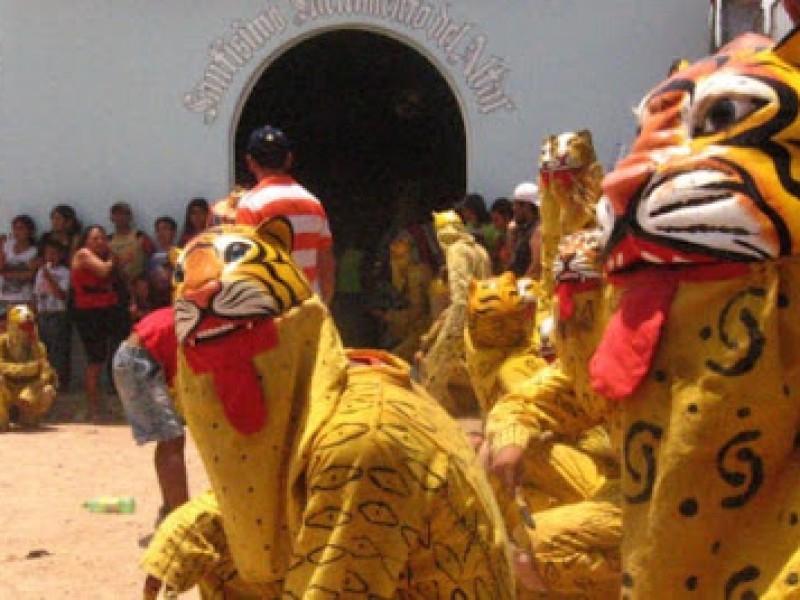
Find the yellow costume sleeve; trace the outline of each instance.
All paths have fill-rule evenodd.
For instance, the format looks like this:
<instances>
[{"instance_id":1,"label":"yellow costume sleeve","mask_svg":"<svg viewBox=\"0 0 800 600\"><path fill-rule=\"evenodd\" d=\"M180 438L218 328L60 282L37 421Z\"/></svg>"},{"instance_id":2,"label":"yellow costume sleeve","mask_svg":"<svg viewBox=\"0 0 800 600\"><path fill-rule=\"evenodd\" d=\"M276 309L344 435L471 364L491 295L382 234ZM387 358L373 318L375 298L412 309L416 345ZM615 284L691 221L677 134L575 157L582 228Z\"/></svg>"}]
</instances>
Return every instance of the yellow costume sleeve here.
<instances>
[{"instance_id":1,"label":"yellow costume sleeve","mask_svg":"<svg viewBox=\"0 0 800 600\"><path fill-rule=\"evenodd\" d=\"M149 574L157 578L175 591L184 592L196 585L211 572L215 564L220 560L221 552L227 545L222 527L221 516L212 491L209 491L172 513L164 520L155 533L141 561L141 567Z\"/></svg>"},{"instance_id":2,"label":"yellow costume sleeve","mask_svg":"<svg viewBox=\"0 0 800 600\"><path fill-rule=\"evenodd\" d=\"M12 378L32 378L38 376L42 368L42 363L38 360L19 362L0 362L0 375Z\"/></svg>"},{"instance_id":3,"label":"yellow costume sleeve","mask_svg":"<svg viewBox=\"0 0 800 600\"><path fill-rule=\"evenodd\" d=\"M596 425L583 410L575 395L575 383L560 369L560 363L556 361L539 372L513 392L503 396L489 413L486 426L487 439L494 451L510 445L527 446L530 441L547 432L553 433L576 439L587 429Z\"/></svg>"},{"instance_id":4,"label":"yellow costume sleeve","mask_svg":"<svg viewBox=\"0 0 800 600\"><path fill-rule=\"evenodd\" d=\"M280 587L276 584L259 584L243 581L239 576L230 554L222 523L222 518L213 492L209 491L194 498L169 515L158 528L141 561L143 570L160 580L169 588L180 593L199 585L202 599L223 598L233 600L253 600L278 596Z\"/></svg>"}]
</instances>

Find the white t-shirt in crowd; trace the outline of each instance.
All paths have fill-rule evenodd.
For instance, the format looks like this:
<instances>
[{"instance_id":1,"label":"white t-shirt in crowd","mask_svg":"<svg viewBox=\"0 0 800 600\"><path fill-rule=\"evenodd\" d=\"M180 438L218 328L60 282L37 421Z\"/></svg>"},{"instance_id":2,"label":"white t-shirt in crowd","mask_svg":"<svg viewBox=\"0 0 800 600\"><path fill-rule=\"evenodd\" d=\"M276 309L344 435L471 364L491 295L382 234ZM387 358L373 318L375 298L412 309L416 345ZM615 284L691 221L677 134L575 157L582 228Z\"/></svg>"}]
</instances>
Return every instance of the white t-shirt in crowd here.
<instances>
[{"instance_id":1,"label":"white t-shirt in crowd","mask_svg":"<svg viewBox=\"0 0 800 600\"><path fill-rule=\"evenodd\" d=\"M60 299L53 292L44 275L44 270L48 269L59 288L65 292L69 291L70 279L70 271L66 266L60 265L52 267L45 265L38 269L34 283L34 291L35 307L38 312L61 312L67 310L66 299Z\"/></svg>"},{"instance_id":2,"label":"white t-shirt in crowd","mask_svg":"<svg viewBox=\"0 0 800 600\"><path fill-rule=\"evenodd\" d=\"M9 304L16 303L27 303L31 301L33 289L33 282L25 282L18 280L4 278L0 275L0 300ZM5 270L18 270L22 271L30 268L30 263L36 258L37 250L35 245L19 253L14 253L14 240L9 238L3 247L6 259Z\"/></svg>"}]
</instances>

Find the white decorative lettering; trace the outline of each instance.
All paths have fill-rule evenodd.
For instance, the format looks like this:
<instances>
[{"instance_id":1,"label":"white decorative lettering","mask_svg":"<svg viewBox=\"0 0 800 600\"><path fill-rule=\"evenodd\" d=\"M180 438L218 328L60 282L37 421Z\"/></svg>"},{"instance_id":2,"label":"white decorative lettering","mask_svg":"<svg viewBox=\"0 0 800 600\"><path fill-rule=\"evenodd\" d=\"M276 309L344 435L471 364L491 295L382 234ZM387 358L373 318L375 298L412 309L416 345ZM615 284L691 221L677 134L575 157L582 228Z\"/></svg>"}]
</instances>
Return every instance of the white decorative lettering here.
<instances>
[{"instance_id":1,"label":"white decorative lettering","mask_svg":"<svg viewBox=\"0 0 800 600\"><path fill-rule=\"evenodd\" d=\"M431 14L434 8L427 3L418 9L414 17L412 25L414 29L422 29L426 27L430 18Z\"/></svg>"},{"instance_id":2,"label":"white decorative lettering","mask_svg":"<svg viewBox=\"0 0 800 600\"><path fill-rule=\"evenodd\" d=\"M291 22L299 28L320 19L343 17L367 17L384 21L414 31L422 31L435 52L439 53L452 68L458 64L467 87L473 94L480 114L488 114L501 109L513 110L517 107L505 91L505 80L511 70L506 64L504 58L493 55L484 59L489 44L486 35L469 33L476 27L474 23L460 22L451 15L451 3L438 4L429 0L285 0L292 7ZM246 22L237 20L230 23L233 33L229 40L217 37L209 46L210 61L206 64L201 81L184 95L183 103L190 110L204 114L205 123L212 123L216 118L219 104L239 71L255 56L256 52L276 36L286 31L288 21L277 6L272 5Z\"/></svg>"}]
</instances>

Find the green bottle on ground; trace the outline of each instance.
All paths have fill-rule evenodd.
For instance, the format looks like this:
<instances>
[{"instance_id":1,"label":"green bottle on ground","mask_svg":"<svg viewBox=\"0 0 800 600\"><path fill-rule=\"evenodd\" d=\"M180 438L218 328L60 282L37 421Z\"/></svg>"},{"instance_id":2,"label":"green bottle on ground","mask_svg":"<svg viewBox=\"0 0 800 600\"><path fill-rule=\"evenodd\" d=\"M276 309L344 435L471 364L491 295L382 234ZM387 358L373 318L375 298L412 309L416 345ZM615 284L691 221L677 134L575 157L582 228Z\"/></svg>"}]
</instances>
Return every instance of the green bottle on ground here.
<instances>
[{"instance_id":1,"label":"green bottle on ground","mask_svg":"<svg viewBox=\"0 0 800 600\"><path fill-rule=\"evenodd\" d=\"M84 508L94 513L107 513L130 514L135 513L135 499L130 496L122 496L118 497L106 496L99 496L88 500L83 503Z\"/></svg>"}]
</instances>

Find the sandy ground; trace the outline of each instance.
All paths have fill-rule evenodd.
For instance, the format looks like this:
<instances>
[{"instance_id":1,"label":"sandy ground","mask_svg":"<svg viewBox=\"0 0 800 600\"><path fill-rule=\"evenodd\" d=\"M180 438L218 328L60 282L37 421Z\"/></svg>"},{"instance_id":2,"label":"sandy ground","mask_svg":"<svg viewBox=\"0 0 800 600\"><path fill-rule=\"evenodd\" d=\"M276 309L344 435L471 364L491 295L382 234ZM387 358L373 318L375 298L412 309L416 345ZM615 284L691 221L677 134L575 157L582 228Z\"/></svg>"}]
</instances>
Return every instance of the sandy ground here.
<instances>
[{"instance_id":1,"label":"sandy ground","mask_svg":"<svg viewBox=\"0 0 800 600\"><path fill-rule=\"evenodd\" d=\"M41 430L28 432L13 430L0 436L0 599L52 599L72 597L83 600L140 598L143 575L138 566L138 559L152 532L160 498L152 461L153 445L137 446L116 407L117 416L110 425L89 425L70 422L69 415L74 414L74 404L80 401L80 393L58 398L48 423ZM97 495L132 495L137 501L137 510L133 515L94 514L81 507L84 500ZM190 485L193 494L206 488L207 482L197 451L188 438L187 455ZM199 598L195 591L181 597L192 600Z\"/></svg>"}]
</instances>

